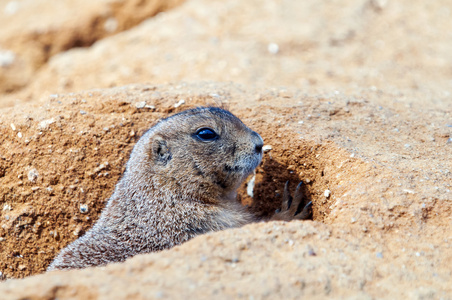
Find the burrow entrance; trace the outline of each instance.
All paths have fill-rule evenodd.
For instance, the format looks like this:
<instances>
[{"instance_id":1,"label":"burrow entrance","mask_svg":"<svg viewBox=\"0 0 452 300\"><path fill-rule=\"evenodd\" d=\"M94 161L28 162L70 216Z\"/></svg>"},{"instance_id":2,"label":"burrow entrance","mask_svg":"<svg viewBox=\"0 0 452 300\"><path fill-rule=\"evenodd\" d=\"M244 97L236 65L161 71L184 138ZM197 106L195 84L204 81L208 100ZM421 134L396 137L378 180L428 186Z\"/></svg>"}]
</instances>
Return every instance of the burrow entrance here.
<instances>
[{"instance_id":1,"label":"burrow entrance","mask_svg":"<svg viewBox=\"0 0 452 300\"><path fill-rule=\"evenodd\" d=\"M256 169L255 185L252 198L248 194L246 182L239 191L239 199L243 205L247 205L256 216L263 219L271 217L281 206L285 182L289 181L290 190L292 195L300 181L302 181L302 191L306 201L312 201L312 219L323 222L328 217L332 206L337 200L336 193L341 193L343 186L350 184L355 176L360 176L361 171L365 169L362 161L353 157L354 155L336 146L331 142L320 144L311 141L301 140L289 147L272 146L272 150L265 152L261 165Z\"/></svg>"}]
</instances>

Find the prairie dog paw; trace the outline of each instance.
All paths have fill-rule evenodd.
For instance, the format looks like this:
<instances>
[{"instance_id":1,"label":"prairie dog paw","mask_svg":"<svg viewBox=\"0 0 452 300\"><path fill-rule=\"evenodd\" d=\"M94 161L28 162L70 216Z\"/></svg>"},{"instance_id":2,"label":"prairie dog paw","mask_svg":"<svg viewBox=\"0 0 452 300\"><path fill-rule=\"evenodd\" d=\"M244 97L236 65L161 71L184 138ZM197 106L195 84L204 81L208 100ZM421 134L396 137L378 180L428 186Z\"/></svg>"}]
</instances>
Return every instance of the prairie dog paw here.
<instances>
[{"instance_id":1,"label":"prairie dog paw","mask_svg":"<svg viewBox=\"0 0 452 300\"><path fill-rule=\"evenodd\" d=\"M312 201L307 202L303 195L301 189L303 182L301 182L297 185L293 198L291 195L289 189L289 182L287 181L284 189L282 205L281 209L276 211L271 220L281 220L288 221L296 219L297 220L305 220L310 218L312 214Z\"/></svg>"}]
</instances>

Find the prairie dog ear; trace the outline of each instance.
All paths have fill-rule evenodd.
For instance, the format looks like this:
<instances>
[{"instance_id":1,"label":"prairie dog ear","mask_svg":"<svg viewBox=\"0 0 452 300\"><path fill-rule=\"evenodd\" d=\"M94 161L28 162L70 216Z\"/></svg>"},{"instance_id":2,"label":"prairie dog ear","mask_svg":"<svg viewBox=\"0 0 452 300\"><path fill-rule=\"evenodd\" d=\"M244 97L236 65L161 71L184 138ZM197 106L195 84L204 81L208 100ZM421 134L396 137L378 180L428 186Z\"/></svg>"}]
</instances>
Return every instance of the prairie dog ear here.
<instances>
[{"instance_id":1,"label":"prairie dog ear","mask_svg":"<svg viewBox=\"0 0 452 300\"><path fill-rule=\"evenodd\" d=\"M152 156L155 163L160 163L158 164L166 165L172 158L172 154L168 145L166 141L161 137L157 136L153 139L152 144Z\"/></svg>"}]
</instances>

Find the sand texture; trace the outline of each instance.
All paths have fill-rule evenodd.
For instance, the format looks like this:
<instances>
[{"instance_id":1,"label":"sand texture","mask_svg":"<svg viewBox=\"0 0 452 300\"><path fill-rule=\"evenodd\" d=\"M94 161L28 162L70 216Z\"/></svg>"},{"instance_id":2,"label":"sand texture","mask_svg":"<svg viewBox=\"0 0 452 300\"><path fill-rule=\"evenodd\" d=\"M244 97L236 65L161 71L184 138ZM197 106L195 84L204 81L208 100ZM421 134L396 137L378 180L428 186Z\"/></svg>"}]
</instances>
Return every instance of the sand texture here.
<instances>
[{"instance_id":1,"label":"sand texture","mask_svg":"<svg viewBox=\"0 0 452 300\"><path fill-rule=\"evenodd\" d=\"M0 299L212 299L325 299L452 299L452 30L452 8L448 1L271 1L215 1L209 0L165 1L71 1L0 1L0 279ZM120 264L75 271L43 273L60 249L86 232L94 224L123 172L129 153L140 136L160 118L199 105L224 105L261 136L269 147L257 172L253 199L246 194L246 183L241 187L238 200L259 217L268 217L280 206L283 187L288 179L292 188L303 180L303 194L313 202L313 220L304 221L255 223L239 228L203 235L167 251L138 256Z\"/></svg>"}]
</instances>

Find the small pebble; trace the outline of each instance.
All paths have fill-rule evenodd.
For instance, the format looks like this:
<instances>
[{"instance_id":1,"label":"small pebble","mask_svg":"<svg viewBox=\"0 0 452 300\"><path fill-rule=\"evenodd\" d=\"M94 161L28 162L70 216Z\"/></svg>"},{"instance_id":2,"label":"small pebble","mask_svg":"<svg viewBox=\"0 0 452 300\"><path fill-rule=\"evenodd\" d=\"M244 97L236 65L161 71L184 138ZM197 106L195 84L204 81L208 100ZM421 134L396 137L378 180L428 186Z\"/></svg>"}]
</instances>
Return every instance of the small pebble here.
<instances>
[{"instance_id":1,"label":"small pebble","mask_svg":"<svg viewBox=\"0 0 452 300\"><path fill-rule=\"evenodd\" d=\"M177 108L185 103L185 100L181 99L182 100L178 100L180 101L173 106L176 108Z\"/></svg>"},{"instance_id":2,"label":"small pebble","mask_svg":"<svg viewBox=\"0 0 452 300\"><path fill-rule=\"evenodd\" d=\"M267 47L268 52L272 54L277 54L279 51L279 45L275 43L269 43Z\"/></svg>"},{"instance_id":3,"label":"small pebble","mask_svg":"<svg viewBox=\"0 0 452 300\"><path fill-rule=\"evenodd\" d=\"M17 1L10 1L5 5L4 12L7 15L12 15L16 13L19 10L20 6L19 2Z\"/></svg>"},{"instance_id":4,"label":"small pebble","mask_svg":"<svg viewBox=\"0 0 452 300\"><path fill-rule=\"evenodd\" d=\"M262 149L265 153L266 152L272 150L272 146L270 145L264 145Z\"/></svg>"},{"instance_id":5,"label":"small pebble","mask_svg":"<svg viewBox=\"0 0 452 300\"><path fill-rule=\"evenodd\" d=\"M104 26L105 31L110 32L115 32L117 30L118 26L118 22L116 18L112 17L110 17L105 21Z\"/></svg>"},{"instance_id":6,"label":"small pebble","mask_svg":"<svg viewBox=\"0 0 452 300\"><path fill-rule=\"evenodd\" d=\"M311 247L313 246L308 245L307 248L309 257L310 256L317 256L317 255L313 248Z\"/></svg>"},{"instance_id":7,"label":"small pebble","mask_svg":"<svg viewBox=\"0 0 452 300\"><path fill-rule=\"evenodd\" d=\"M31 182L36 182L37 179L39 175L38 171L35 169L33 169L28 172L28 180Z\"/></svg>"},{"instance_id":8,"label":"small pebble","mask_svg":"<svg viewBox=\"0 0 452 300\"><path fill-rule=\"evenodd\" d=\"M43 130L48 129L49 126L55 122L55 119L53 118L50 119L42 121L38 124L38 128L39 130ZM39 133L42 134L42 133L43 132Z\"/></svg>"},{"instance_id":9,"label":"small pebble","mask_svg":"<svg viewBox=\"0 0 452 300\"><path fill-rule=\"evenodd\" d=\"M81 204L79 208L81 213L87 213L88 211L88 205L86 204Z\"/></svg>"},{"instance_id":10,"label":"small pebble","mask_svg":"<svg viewBox=\"0 0 452 300\"><path fill-rule=\"evenodd\" d=\"M140 101L142 102L137 102L135 105L135 106L137 109L141 109L145 107L146 106L146 102L144 101Z\"/></svg>"},{"instance_id":11,"label":"small pebble","mask_svg":"<svg viewBox=\"0 0 452 300\"><path fill-rule=\"evenodd\" d=\"M20 132L18 132L17 136L20 138L22 138L22 133Z\"/></svg>"},{"instance_id":12,"label":"small pebble","mask_svg":"<svg viewBox=\"0 0 452 300\"><path fill-rule=\"evenodd\" d=\"M15 125L12 123L10 125L13 131L17 130L16 129Z\"/></svg>"},{"instance_id":13,"label":"small pebble","mask_svg":"<svg viewBox=\"0 0 452 300\"><path fill-rule=\"evenodd\" d=\"M0 67L7 67L13 64L15 60L15 55L12 51L6 50L8 51L0 50Z\"/></svg>"},{"instance_id":14,"label":"small pebble","mask_svg":"<svg viewBox=\"0 0 452 300\"><path fill-rule=\"evenodd\" d=\"M329 198L329 197L331 193L331 191L329 190L325 190L324 192L324 196L327 198Z\"/></svg>"}]
</instances>

